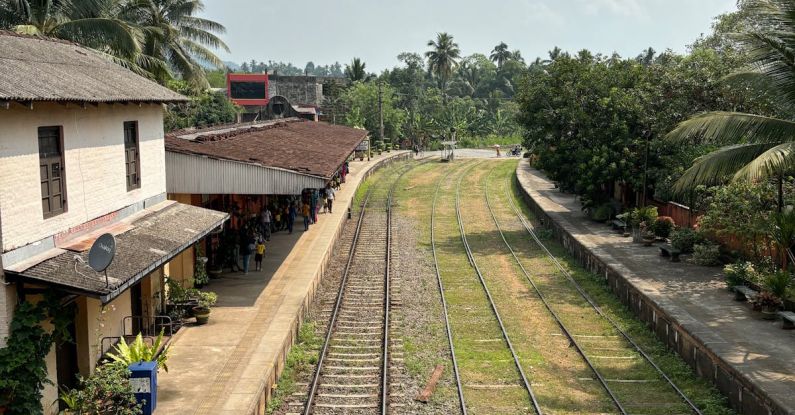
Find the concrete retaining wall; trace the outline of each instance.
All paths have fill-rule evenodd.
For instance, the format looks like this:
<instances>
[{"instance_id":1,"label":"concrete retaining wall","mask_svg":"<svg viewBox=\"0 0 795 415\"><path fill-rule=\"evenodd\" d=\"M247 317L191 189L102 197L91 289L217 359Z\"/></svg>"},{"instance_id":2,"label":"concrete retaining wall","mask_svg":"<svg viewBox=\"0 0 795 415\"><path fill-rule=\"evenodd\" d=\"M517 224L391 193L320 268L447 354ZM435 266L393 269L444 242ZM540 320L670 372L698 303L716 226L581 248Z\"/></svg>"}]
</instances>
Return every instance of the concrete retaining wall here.
<instances>
[{"instance_id":1,"label":"concrete retaining wall","mask_svg":"<svg viewBox=\"0 0 795 415\"><path fill-rule=\"evenodd\" d=\"M612 292L670 349L678 353L698 376L711 382L727 397L732 408L741 414L758 415L794 415L767 397L764 391L760 390L725 361L712 352L697 336L690 333L652 299L643 293L630 283L627 278L594 253L569 232L551 215L542 209L525 188L520 185L522 196L539 221L552 230L556 238L575 259L578 263L589 271L603 277L607 282Z\"/></svg>"},{"instance_id":2,"label":"concrete retaining wall","mask_svg":"<svg viewBox=\"0 0 795 415\"><path fill-rule=\"evenodd\" d=\"M290 334L280 348L278 355L278 360L274 366L274 369L263 383L259 395L259 399L251 405L246 413L254 415L265 415L268 401L270 401L273 389L284 369L289 351L297 339L300 328L306 318L309 309L315 298L316 293L328 266L337 244L341 237L347 220L347 214L340 222L331 243L326 248L315 275L312 287L307 294L300 311L290 323ZM378 170L395 162L409 160L413 155L409 152L405 152L383 160L374 165L365 173L357 186L357 191L363 182ZM352 197L345 209L351 209L356 197Z\"/></svg>"}]
</instances>

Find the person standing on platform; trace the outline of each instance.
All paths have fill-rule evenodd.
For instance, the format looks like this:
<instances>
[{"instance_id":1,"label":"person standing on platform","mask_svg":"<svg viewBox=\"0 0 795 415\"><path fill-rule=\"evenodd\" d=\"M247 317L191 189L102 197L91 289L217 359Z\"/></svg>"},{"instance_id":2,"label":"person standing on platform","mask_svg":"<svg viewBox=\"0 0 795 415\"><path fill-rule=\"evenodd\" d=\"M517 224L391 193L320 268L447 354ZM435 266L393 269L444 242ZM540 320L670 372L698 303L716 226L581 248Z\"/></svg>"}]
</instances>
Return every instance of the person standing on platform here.
<instances>
[{"instance_id":1,"label":"person standing on platform","mask_svg":"<svg viewBox=\"0 0 795 415\"><path fill-rule=\"evenodd\" d=\"M270 240L271 228L272 215L269 209L265 207L261 214L261 223L263 230L263 235L268 242Z\"/></svg>"},{"instance_id":2,"label":"person standing on platform","mask_svg":"<svg viewBox=\"0 0 795 415\"><path fill-rule=\"evenodd\" d=\"M294 202L290 202L287 213L287 225L288 233L292 235L294 223L296 219L297 214L297 210Z\"/></svg>"},{"instance_id":3,"label":"person standing on platform","mask_svg":"<svg viewBox=\"0 0 795 415\"><path fill-rule=\"evenodd\" d=\"M335 198L336 191L335 189L331 187L331 184L327 184L326 191L326 196L328 207L328 209L329 213L333 213L333 202Z\"/></svg>"},{"instance_id":4,"label":"person standing on platform","mask_svg":"<svg viewBox=\"0 0 795 415\"><path fill-rule=\"evenodd\" d=\"M310 206L308 203L304 202L302 207L302 211L304 226L304 231L308 231L310 222Z\"/></svg>"},{"instance_id":5,"label":"person standing on platform","mask_svg":"<svg viewBox=\"0 0 795 415\"><path fill-rule=\"evenodd\" d=\"M312 189L311 197L311 201L310 205L311 209L310 215L311 213L312 224L317 223L318 220L317 215L319 208L318 201L319 203L319 195L317 189Z\"/></svg>"},{"instance_id":6,"label":"person standing on platform","mask_svg":"<svg viewBox=\"0 0 795 415\"><path fill-rule=\"evenodd\" d=\"M244 274L248 274L250 263L251 255L255 248L254 242L250 235L246 231L243 235L241 246L242 255L243 263L243 270Z\"/></svg>"},{"instance_id":7,"label":"person standing on platform","mask_svg":"<svg viewBox=\"0 0 795 415\"><path fill-rule=\"evenodd\" d=\"M265 246L263 238L259 238L256 245L255 262L255 271L262 271L262 263L265 251Z\"/></svg>"}]
</instances>

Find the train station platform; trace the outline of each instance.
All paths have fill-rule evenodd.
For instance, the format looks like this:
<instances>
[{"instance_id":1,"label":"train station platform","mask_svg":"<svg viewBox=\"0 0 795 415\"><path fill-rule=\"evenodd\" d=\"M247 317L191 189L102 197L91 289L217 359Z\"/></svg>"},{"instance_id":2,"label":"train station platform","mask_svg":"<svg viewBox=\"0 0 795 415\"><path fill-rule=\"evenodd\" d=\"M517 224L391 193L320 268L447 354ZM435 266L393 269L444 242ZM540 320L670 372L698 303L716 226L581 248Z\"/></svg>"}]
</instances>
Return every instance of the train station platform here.
<instances>
[{"instance_id":1,"label":"train station platform","mask_svg":"<svg viewBox=\"0 0 795 415\"><path fill-rule=\"evenodd\" d=\"M309 232L303 232L303 224L297 221L293 235L284 231L273 234L267 248L262 271L239 272L223 274L221 278L212 280L206 289L218 293L218 303L213 308L208 325L183 327L170 342L169 373L159 372L157 415L187 414L206 415L237 415L264 414L266 402L275 383L284 366L287 355L329 260L347 217L347 210L360 183L374 170L392 161L412 157L406 151L375 156L369 161L352 161L346 182L337 194L333 214L320 214L318 223L310 226Z\"/></svg>"},{"instance_id":2,"label":"train station platform","mask_svg":"<svg viewBox=\"0 0 795 415\"><path fill-rule=\"evenodd\" d=\"M743 414L795 414L795 330L781 330L781 322L764 321L746 304L734 301L723 280L721 269L697 266L686 262L673 263L659 255L659 249L636 244L602 224L590 220L582 214L580 201L573 195L561 193L544 174L530 167L528 160L524 158L518 165L517 176L525 198L539 219L554 230L557 238L582 266L607 279L613 292L673 350L677 352L700 376L714 383L728 398L733 408Z\"/></svg>"}]
</instances>

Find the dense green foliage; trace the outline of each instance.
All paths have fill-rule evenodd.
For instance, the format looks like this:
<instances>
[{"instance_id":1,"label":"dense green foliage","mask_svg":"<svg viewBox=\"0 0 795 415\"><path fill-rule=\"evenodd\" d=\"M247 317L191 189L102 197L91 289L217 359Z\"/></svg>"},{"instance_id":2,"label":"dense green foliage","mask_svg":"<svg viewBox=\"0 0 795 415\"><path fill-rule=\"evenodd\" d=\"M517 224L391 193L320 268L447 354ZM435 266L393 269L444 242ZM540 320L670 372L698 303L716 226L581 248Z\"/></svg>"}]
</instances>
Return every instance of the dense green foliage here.
<instances>
[{"instance_id":1,"label":"dense green foliage","mask_svg":"<svg viewBox=\"0 0 795 415\"><path fill-rule=\"evenodd\" d=\"M219 68L224 65L211 49L229 50L216 33L225 33L224 25L197 16L204 8L202 0L73 0L69 1L49 0L38 1L15 0L0 2L0 29L8 29L27 34L37 34L69 40L88 46L106 54L117 62L164 84L177 76L200 88L208 86L202 64Z\"/></svg>"},{"instance_id":2,"label":"dense green foliage","mask_svg":"<svg viewBox=\"0 0 795 415\"><path fill-rule=\"evenodd\" d=\"M233 103L222 93L207 90L202 92L182 92L192 96L191 101L185 104L171 105L167 109L164 120L164 128L166 132L191 127L202 127L232 123L236 121L239 108Z\"/></svg>"},{"instance_id":3,"label":"dense green foliage","mask_svg":"<svg viewBox=\"0 0 795 415\"><path fill-rule=\"evenodd\" d=\"M141 407L137 402L129 381L130 372L124 363L114 362L97 367L93 374L87 378L81 378L79 388L74 390L62 393L61 398L74 413L78 414L137 415L142 413Z\"/></svg>"},{"instance_id":4,"label":"dense green foliage","mask_svg":"<svg viewBox=\"0 0 795 415\"><path fill-rule=\"evenodd\" d=\"M36 303L22 302L16 308L11 325L6 347L0 349L0 406L6 406L8 415L32 415L44 413L41 405L42 389L48 382L45 358L55 342L72 341L66 328L74 315L74 308L61 306L60 297L50 291L42 301ZM48 320L52 323L53 330L46 330L41 324Z\"/></svg>"}]
</instances>

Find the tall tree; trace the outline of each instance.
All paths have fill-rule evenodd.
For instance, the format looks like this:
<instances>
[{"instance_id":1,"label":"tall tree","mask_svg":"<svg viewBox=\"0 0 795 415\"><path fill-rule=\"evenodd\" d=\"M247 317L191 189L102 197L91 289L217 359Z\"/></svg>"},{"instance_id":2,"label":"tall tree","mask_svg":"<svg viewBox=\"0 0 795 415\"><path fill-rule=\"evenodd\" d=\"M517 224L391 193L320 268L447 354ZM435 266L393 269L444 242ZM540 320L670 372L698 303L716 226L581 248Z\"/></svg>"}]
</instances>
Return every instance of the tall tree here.
<instances>
[{"instance_id":1,"label":"tall tree","mask_svg":"<svg viewBox=\"0 0 795 415\"><path fill-rule=\"evenodd\" d=\"M205 8L202 0L130 0L121 15L128 21L140 28L143 35L143 54L167 63L169 69L194 86L206 88L208 84L203 67L207 65L219 69L223 69L224 63L211 49L221 49L228 52L230 48L215 34L223 34L226 30L224 26L214 21L195 16ZM171 76L167 71L150 68L156 78L163 82Z\"/></svg>"},{"instance_id":2,"label":"tall tree","mask_svg":"<svg viewBox=\"0 0 795 415\"><path fill-rule=\"evenodd\" d=\"M795 170L795 123L792 119L792 113L795 108L795 60L792 52L795 48L795 2L788 0L749 0L745 5L749 14L749 26L735 37L748 54L751 64L747 69L729 76L727 82L740 82L746 87L754 88L760 95L768 95L786 116L780 117L738 112L710 112L695 116L680 124L666 136L670 141L683 142L693 139L724 146L719 149L697 159L676 183L675 190L682 192L701 184L717 184L729 179L735 181L756 181L773 177L780 177Z\"/></svg>"},{"instance_id":3,"label":"tall tree","mask_svg":"<svg viewBox=\"0 0 795 415\"><path fill-rule=\"evenodd\" d=\"M498 68L502 68L503 64L508 60L512 58L512 53L509 49L508 45L504 42L500 42L491 52L490 59L497 64Z\"/></svg>"},{"instance_id":4,"label":"tall tree","mask_svg":"<svg viewBox=\"0 0 795 415\"><path fill-rule=\"evenodd\" d=\"M366 64L359 58L353 58L353 59L350 65L346 65L345 72L346 77L353 82L360 81L364 81L368 80L368 76L366 72Z\"/></svg>"},{"instance_id":5,"label":"tall tree","mask_svg":"<svg viewBox=\"0 0 795 415\"><path fill-rule=\"evenodd\" d=\"M454 42L453 36L446 33L438 33L436 40L430 40L426 45L432 49L425 53L429 64L429 69L438 79L440 89L444 92L460 57L460 50L458 44Z\"/></svg>"},{"instance_id":6,"label":"tall tree","mask_svg":"<svg viewBox=\"0 0 795 415\"><path fill-rule=\"evenodd\" d=\"M96 49L113 57L120 63L137 68L134 64L141 52L141 46L138 41L135 29L118 17L123 5L117 0L102 1L90 0L73 0L69 1L49 0L0 0L0 29L7 28L22 34L39 35L69 40Z\"/></svg>"}]
</instances>

